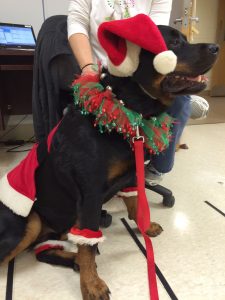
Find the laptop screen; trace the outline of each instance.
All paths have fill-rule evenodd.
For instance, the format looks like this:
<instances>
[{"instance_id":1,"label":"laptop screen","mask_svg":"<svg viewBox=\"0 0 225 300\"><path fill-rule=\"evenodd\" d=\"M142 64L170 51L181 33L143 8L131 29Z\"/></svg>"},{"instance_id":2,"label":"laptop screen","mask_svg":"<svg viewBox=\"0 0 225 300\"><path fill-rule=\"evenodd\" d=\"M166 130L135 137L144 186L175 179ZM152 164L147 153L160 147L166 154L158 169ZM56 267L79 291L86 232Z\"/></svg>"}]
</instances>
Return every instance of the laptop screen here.
<instances>
[{"instance_id":1,"label":"laptop screen","mask_svg":"<svg viewBox=\"0 0 225 300\"><path fill-rule=\"evenodd\" d=\"M29 49L34 49L36 44L36 41L32 26L28 25L9 24L5 23L0 23L0 47L8 48Z\"/></svg>"}]
</instances>

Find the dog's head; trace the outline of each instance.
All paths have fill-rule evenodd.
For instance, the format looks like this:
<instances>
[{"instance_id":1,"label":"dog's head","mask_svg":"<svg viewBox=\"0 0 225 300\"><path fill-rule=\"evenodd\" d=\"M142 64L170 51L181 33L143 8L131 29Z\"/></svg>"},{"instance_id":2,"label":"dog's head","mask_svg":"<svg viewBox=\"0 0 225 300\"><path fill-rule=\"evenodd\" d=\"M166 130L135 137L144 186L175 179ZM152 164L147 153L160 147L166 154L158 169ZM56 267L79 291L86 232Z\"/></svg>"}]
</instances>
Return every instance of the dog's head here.
<instances>
[{"instance_id":1,"label":"dog's head","mask_svg":"<svg viewBox=\"0 0 225 300\"><path fill-rule=\"evenodd\" d=\"M185 95L198 93L205 89L207 85L207 78L203 75L211 69L217 58L219 51L219 46L215 44L208 44L204 43L194 44L190 44L182 33L168 26L159 26L159 29L163 37L169 50L171 50L177 55L177 64L176 68L173 72L166 75L162 75L156 72L153 66L154 55L146 50L142 49L140 55L140 62L137 70L133 76L134 80L141 86L144 91L163 102L164 104L169 105L174 97L178 95Z\"/></svg>"},{"instance_id":2,"label":"dog's head","mask_svg":"<svg viewBox=\"0 0 225 300\"><path fill-rule=\"evenodd\" d=\"M214 44L190 44L182 33L168 26L156 26L154 22L147 16L143 14L139 14L133 17L122 20L115 20L111 22L104 22L99 26L98 33L99 42L108 55L108 69L113 78L107 81L111 85L118 98L123 100L126 106L140 113L150 115L156 115L166 109L165 106L171 105L176 95L182 95L195 94L201 92L206 86L207 80L204 74L211 69L218 55L219 47ZM159 100L153 102L154 98ZM119 78L117 81L115 77Z\"/></svg>"}]
</instances>

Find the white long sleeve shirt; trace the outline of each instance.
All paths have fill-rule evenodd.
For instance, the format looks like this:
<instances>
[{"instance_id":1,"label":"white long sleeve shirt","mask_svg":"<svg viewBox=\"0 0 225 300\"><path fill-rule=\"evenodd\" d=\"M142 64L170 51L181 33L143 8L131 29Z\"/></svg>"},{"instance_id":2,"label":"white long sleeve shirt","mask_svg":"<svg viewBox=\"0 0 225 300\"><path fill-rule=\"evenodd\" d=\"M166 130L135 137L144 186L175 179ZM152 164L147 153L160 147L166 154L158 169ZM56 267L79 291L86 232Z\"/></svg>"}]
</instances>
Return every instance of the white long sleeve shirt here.
<instances>
[{"instance_id":1,"label":"white long sleeve shirt","mask_svg":"<svg viewBox=\"0 0 225 300\"><path fill-rule=\"evenodd\" d=\"M68 17L68 38L72 35L78 33L84 34L89 38L93 54L95 60L99 59L103 65L107 65L107 59L106 54L99 43L97 36L97 32L99 25L103 22L108 20L128 18L136 15L142 13L150 16L153 21L158 25L168 25L172 6L172 0L69 0Z\"/></svg>"}]
</instances>

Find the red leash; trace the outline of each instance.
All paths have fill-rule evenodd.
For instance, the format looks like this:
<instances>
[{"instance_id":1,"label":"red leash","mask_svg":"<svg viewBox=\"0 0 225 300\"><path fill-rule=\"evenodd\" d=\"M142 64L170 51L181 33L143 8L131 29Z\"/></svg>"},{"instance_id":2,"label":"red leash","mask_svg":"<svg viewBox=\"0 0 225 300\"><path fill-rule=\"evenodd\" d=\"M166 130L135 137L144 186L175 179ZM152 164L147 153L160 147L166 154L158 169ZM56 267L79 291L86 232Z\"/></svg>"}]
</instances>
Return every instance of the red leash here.
<instances>
[{"instance_id":1,"label":"red leash","mask_svg":"<svg viewBox=\"0 0 225 300\"><path fill-rule=\"evenodd\" d=\"M159 300L157 286L155 266L154 258L154 254L151 240L145 233L150 226L150 211L145 191L145 183L144 160L144 152L143 148L144 138L139 135L139 131L137 127L137 137L133 139L135 153L136 169L137 182L138 198L137 219L137 223L138 227L144 238L146 246L147 258L148 275L149 291L151 300Z\"/></svg>"}]
</instances>

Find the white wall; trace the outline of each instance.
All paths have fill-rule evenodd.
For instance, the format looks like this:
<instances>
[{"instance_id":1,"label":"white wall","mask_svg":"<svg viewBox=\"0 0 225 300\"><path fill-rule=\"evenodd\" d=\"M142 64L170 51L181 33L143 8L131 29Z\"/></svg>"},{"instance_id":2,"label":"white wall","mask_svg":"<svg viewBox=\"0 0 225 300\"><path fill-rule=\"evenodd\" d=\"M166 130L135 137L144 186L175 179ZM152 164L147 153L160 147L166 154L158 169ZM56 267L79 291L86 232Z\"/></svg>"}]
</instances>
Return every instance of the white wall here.
<instances>
[{"instance_id":1,"label":"white wall","mask_svg":"<svg viewBox=\"0 0 225 300\"><path fill-rule=\"evenodd\" d=\"M0 22L12 23L32 25L34 30L36 37L44 20L44 17L47 18L53 15L62 14L67 14L69 0L0 0Z\"/></svg>"},{"instance_id":2,"label":"white wall","mask_svg":"<svg viewBox=\"0 0 225 300\"><path fill-rule=\"evenodd\" d=\"M67 15L68 7L69 0L43 0L44 2L44 6L45 16L46 18L51 16L54 15L58 15L62 14Z\"/></svg>"},{"instance_id":3,"label":"white wall","mask_svg":"<svg viewBox=\"0 0 225 300\"><path fill-rule=\"evenodd\" d=\"M69 0L0 0L0 22L18 23L25 24L29 24L33 25L36 36L44 20L44 14L46 18L53 15L62 14L67 14ZM218 4L218 0L197 0L197 14L200 18L200 22L197 26L200 31L200 35L195 37L195 42L211 42L215 41L216 35L217 14ZM183 0L173 0L173 8L171 18L171 25L175 18L181 17L182 6Z\"/></svg>"},{"instance_id":4,"label":"white wall","mask_svg":"<svg viewBox=\"0 0 225 300\"><path fill-rule=\"evenodd\" d=\"M34 29L36 36L44 20L43 15L42 0L0 0L0 22L12 23L32 25Z\"/></svg>"}]
</instances>

